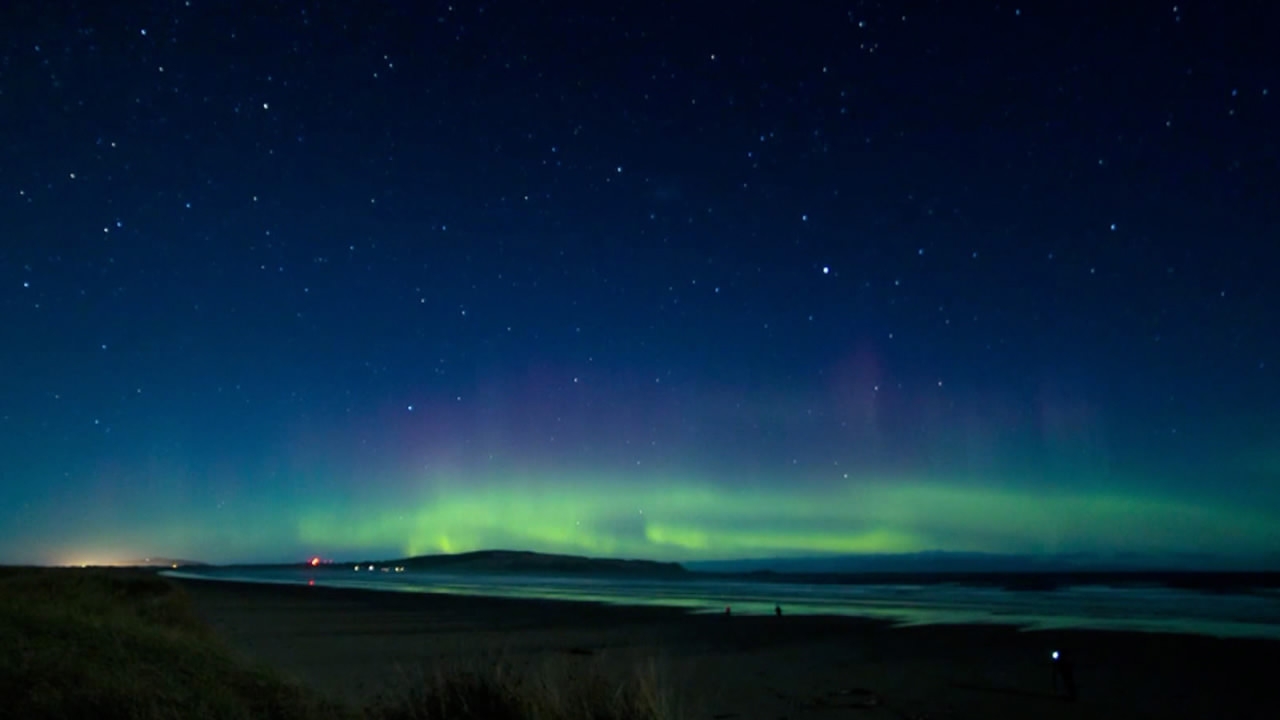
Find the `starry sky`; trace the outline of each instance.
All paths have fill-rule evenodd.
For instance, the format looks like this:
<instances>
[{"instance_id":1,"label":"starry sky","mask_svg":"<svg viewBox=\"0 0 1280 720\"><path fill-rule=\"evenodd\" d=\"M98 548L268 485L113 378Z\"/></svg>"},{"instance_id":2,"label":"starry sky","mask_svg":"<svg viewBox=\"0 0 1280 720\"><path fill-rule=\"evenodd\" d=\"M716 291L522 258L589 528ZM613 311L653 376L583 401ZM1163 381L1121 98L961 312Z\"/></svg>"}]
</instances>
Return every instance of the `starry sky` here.
<instances>
[{"instance_id":1,"label":"starry sky","mask_svg":"<svg viewBox=\"0 0 1280 720\"><path fill-rule=\"evenodd\" d=\"M1280 26L1280 6L1270 2L990 3L908 2L735 3L494 1L477 3L14 0L0 15L0 562L105 562L154 554L214 562L362 558L501 548L682 560L939 550L1046 555L1073 553L1202 554L1248 564L1280 548L1280 57L1264 30Z\"/></svg>"}]
</instances>

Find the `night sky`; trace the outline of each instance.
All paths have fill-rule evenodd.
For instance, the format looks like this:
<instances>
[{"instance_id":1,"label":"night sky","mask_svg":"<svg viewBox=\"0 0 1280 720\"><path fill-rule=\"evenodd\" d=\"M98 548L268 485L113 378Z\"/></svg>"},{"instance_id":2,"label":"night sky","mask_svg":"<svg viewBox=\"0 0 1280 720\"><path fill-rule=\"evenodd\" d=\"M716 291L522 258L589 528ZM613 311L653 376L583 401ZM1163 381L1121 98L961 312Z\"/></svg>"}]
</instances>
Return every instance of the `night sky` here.
<instances>
[{"instance_id":1,"label":"night sky","mask_svg":"<svg viewBox=\"0 0 1280 720\"><path fill-rule=\"evenodd\" d=\"M538 2L282 2L14 0L0 9L0 562L106 562L155 554L215 562L363 558L501 548L677 560L938 550L1007 553L1205 553L1247 565L1280 546L1280 51L1267 43L1280 21L1277 2L975 3L929 2Z\"/></svg>"}]
</instances>

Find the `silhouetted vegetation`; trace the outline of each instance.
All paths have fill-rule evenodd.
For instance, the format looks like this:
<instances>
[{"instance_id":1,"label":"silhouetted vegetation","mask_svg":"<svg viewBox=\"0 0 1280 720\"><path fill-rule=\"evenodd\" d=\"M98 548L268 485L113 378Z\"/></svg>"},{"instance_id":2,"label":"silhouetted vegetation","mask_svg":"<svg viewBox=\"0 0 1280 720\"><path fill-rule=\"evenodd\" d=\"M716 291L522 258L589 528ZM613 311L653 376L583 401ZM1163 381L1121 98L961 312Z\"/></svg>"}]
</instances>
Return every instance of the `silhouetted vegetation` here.
<instances>
[{"instance_id":1,"label":"silhouetted vegetation","mask_svg":"<svg viewBox=\"0 0 1280 720\"><path fill-rule=\"evenodd\" d=\"M661 720L677 716L668 696L660 689L655 668L648 667L622 683L591 672L518 672L500 663L478 670L436 670L409 684L408 689L359 708L334 701L273 670L240 657L200 620L184 590L177 584L147 571L102 569L0 569L0 698L5 698L4 716L34 720L97 718L103 720L190 718L393 720L543 719L548 720Z\"/></svg>"}]
</instances>

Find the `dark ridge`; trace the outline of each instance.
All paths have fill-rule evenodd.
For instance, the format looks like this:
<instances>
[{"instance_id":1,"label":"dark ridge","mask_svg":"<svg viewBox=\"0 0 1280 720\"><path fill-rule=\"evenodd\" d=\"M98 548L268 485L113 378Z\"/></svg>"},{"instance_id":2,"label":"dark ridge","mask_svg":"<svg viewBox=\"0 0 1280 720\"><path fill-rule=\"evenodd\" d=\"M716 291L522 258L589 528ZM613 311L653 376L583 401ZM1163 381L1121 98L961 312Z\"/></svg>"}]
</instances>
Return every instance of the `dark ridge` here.
<instances>
[{"instance_id":1,"label":"dark ridge","mask_svg":"<svg viewBox=\"0 0 1280 720\"><path fill-rule=\"evenodd\" d=\"M406 571L457 573L485 573L653 577L672 578L686 577L690 574L680 563L630 559L604 558L510 550L484 550L463 553L425 555L400 558L335 562L326 560L314 566L311 561L277 564L240 564L221 566L221 569L313 568L317 570L349 570L354 566L372 566L378 570L401 568Z\"/></svg>"},{"instance_id":2,"label":"dark ridge","mask_svg":"<svg viewBox=\"0 0 1280 720\"><path fill-rule=\"evenodd\" d=\"M208 564L202 562L176 558L151 557L117 563L117 567L196 567L205 566Z\"/></svg>"},{"instance_id":3,"label":"dark ridge","mask_svg":"<svg viewBox=\"0 0 1280 720\"><path fill-rule=\"evenodd\" d=\"M609 575L678 576L687 575L687 570L679 563L628 559L602 558L508 550L488 550L454 554L425 555L372 563L376 565L392 565L420 571L436 570L441 571L516 573L520 572Z\"/></svg>"}]
</instances>

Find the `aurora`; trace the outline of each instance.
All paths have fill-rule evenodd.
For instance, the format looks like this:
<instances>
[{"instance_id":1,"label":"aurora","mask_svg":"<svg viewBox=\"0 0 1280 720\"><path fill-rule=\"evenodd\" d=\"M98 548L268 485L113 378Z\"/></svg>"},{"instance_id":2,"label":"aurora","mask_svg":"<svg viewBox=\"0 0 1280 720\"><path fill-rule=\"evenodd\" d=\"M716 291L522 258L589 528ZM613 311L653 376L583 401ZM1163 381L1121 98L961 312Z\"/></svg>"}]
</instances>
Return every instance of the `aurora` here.
<instances>
[{"instance_id":1,"label":"aurora","mask_svg":"<svg viewBox=\"0 0 1280 720\"><path fill-rule=\"evenodd\" d=\"M76 9L76 23L17 22L3 68L13 141L0 148L5 244L0 261L0 562L87 564L154 556L218 563L369 559L502 548L677 561L940 552L1150 558L1174 564L1280 567L1280 298L1275 281L1277 210L1264 158L1280 122L1276 92L1248 58L1211 41L1212 74L1170 48L1168 66L1135 58L1130 31L1098 38L1090 53L1108 77L1079 87L1078 52L1042 13L995 13L980 51L954 29L979 22L965 10L935 7L917 18L858 18L816 4L780 18L743 17L769 32L725 35L719 14L690 7L628 24L599 13L552 25L522 6L499 13L459 7L411 32L396 14L363 7L359 23L326 10L244 17L192 3L145 21L107 5ZM208 37L235 38L234 64ZM671 28L661 44L636 28Z\"/></svg>"}]
</instances>

